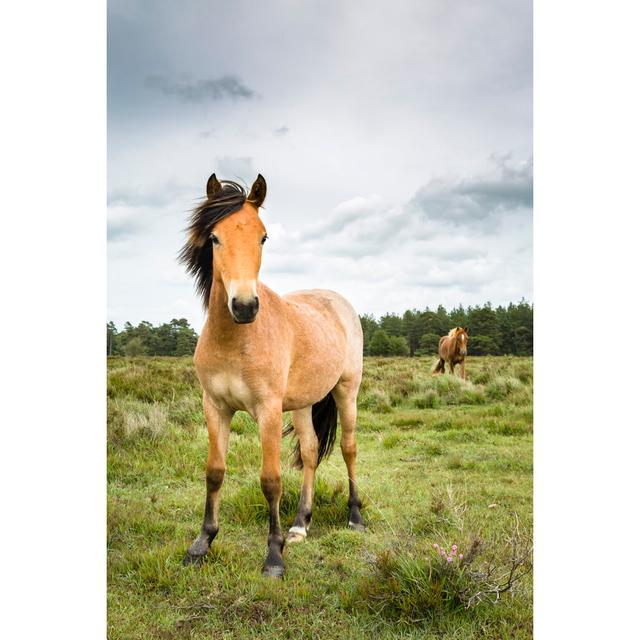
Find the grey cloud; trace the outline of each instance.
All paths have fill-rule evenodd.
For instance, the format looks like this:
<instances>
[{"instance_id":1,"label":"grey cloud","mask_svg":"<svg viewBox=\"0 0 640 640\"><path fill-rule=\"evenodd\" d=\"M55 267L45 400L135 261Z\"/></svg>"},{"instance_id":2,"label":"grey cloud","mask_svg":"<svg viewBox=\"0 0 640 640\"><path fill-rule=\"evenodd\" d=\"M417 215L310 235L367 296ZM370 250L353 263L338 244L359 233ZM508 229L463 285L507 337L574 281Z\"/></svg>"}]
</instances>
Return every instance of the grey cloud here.
<instances>
[{"instance_id":1,"label":"grey cloud","mask_svg":"<svg viewBox=\"0 0 640 640\"><path fill-rule=\"evenodd\" d=\"M183 101L192 103L209 101L216 102L229 98L233 100L256 98L257 94L243 83L239 77L234 75L226 75L219 78L194 81L187 80L181 81L174 81L164 76L158 75L151 75L146 78L146 85L151 88L156 89L166 95L176 96Z\"/></svg>"},{"instance_id":2,"label":"grey cloud","mask_svg":"<svg viewBox=\"0 0 640 640\"><path fill-rule=\"evenodd\" d=\"M277 137L283 137L287 134L289 133L290 129L288 126L282 126L274 129L274 135Z\"/></svg>"},{"instance_id":3,"label":"grey cloud","mask_svg":"<svg viewBox=\"0 0 640 640\"><path fill-rule=\"evenodd\" d=\"M448 222L454 225L484 226L486 231L494 228L501 213L508 211L525 210L529 213L533 205L533 163L531 158L518 166L510 166L510 156L495 156L491 156L497 168L491 175L451 180L434 179L420 189L410 203L428 219Z\"/></svg>"},{"instance_id":4,"label":"grey cloud","mask_svg":"<svg viewBox=\"0 0 640 640\"><path fill-rule=\"evenodd\" d=\"M107 196L107 203L108 207L123 206L136 208L139 207L150 207L159 208L164 207L178 200L183 200L194 193L193 186L168 182L159 186L148 188L143 188L128 186L116 187L109 190Z\"/></svg>"}]
</instances>

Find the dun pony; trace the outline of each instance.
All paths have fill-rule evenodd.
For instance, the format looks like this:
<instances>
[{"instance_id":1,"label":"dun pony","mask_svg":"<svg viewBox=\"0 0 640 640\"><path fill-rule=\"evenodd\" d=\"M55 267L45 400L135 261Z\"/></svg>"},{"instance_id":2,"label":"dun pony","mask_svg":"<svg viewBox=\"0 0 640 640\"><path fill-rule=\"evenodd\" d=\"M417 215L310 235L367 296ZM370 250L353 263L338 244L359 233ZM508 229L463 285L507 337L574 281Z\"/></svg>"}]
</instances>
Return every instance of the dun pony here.
<instances>
[{"instance_id":1,"label":"dun pony","mask_svg":"<svg viewBox=\"0 0 640 640\"><path fill-rule=\"evenodd\" d=\"M258 423L262 450L261 487L269 508L269 530L263 575L281 577L285 571L282 553L285 542L280 526L279 507L282 491L280 460L283 411L292 411L292 428L298 439L298 462L304 473L297 515L287 537L287 544L306 539L311 521L314 478L319 461L330 454L336 435L338 415L341 423L340 443L349 481L348 526L359 531L364 529L355 477L356 455L356 400L362 376L363 338L359 317L349 303L336 292L314 289L279 296L259 280L263 249L268 235L258 212L266 197L267 184L259 174L248 195L239 184L218 180L214 174L208 180L205 200L194 210L188 229L188 238L180 257L194 279L208 314L194 354L195 368L203 389L203 403L209 439L204 517L200 533L186 553L185 564L200 563L219 530L220 493L225 473L231 419L236 411L247 411Z\"/></svg>"}]
</instances>

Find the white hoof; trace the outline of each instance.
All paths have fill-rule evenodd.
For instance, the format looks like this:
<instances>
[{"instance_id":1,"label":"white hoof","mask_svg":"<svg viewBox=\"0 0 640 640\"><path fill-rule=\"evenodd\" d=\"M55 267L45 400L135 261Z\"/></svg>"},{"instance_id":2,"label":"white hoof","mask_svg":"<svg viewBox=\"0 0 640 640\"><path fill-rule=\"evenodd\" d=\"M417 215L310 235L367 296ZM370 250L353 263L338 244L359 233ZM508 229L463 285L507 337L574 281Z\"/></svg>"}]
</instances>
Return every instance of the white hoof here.
<instances>
[{"instance_id":1,"label":"white hoof","mask_svg":"<svg viewBox=\"0 0 640 640\"><path fill-rule=\"evenodd\" d=\"M300 542L305 540L307 536L307 532L305 528L297 526L292 526L289 531L287 538L287 543L291 543Z\"/></svg>"}]
</instances>

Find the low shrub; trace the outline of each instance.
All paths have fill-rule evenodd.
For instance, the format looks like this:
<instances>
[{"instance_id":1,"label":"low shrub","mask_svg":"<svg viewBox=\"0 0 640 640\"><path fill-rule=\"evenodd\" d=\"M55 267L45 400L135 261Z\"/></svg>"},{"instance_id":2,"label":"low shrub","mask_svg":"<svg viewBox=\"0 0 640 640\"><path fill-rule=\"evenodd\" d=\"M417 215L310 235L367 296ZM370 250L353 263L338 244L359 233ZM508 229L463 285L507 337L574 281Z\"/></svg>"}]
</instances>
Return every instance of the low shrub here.
<instances>
[{"instance_id":1,"label":"low shrub","mask_svg":"<svg viewBox=\"0 0 640 640\"><path fill-rule=\"evenodd\" d=\"M374 388L359 396L359 408L379 413L390 413L392 410L391 400L387 392L378 388Z\"/></svg>"},{"instance_id":2,"label":"low shrub","mask_svg":"<svg viewBox=\"0 0 640 640\"><path fill-rule=\"evenodd\" d=\"M522 577L531 571L531 539L515 533L508 542L510 549L509 560L500 563L494 550L485 550L482 543L476 538L464 545L447 545L443 547L434 542L430 549L419 548L397 551L385 550L377 556L372 573L360 580L355 591L342 594L343 606L348 609L364 608L373 614L397 621L406 621L414 624L428 622L441 614L470 609L480 605L498 604L503 593L514 592Z\"/></svg>"},{"instance_id":3,"label":"low shrub","mask_svg":"<svg viewBox=\"0 0 640 640\"><path fill-rule=\"evenodd\" d=\"M421 409L436 408L440 405L441 401L437 391L433 389L427 389L426 391L419 395L413 397L413 402L414 406Z\"/></svg>"},{"instance_id":4,"label":"low shrub","mask_svg":"<svg viewBox=\"0 0 640 640\"><path fill-rule=\"evenodd\" d=\"M516 391L520 391L524 385L518 378L511 376L498 376L486 385L485 390L487 397L493 400L502 400L507 398Z\"/></svg>"}]
</instances>

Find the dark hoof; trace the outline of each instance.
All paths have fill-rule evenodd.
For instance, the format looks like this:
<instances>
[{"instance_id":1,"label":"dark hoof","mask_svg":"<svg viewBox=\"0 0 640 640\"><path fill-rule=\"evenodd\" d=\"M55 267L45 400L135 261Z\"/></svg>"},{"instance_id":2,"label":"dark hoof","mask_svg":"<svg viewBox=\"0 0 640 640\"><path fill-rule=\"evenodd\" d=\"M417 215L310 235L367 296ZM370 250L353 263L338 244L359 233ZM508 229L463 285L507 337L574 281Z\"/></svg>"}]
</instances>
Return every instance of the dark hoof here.
<instances>
[{"instance_id":1,"label":"dark hoof","mask_svg":"<svg viewBox=\"0 0 640 640\"><path fill-rule=\"evenodd\" d=\"M366 530L366 526L362 523L358 523L349 521L349 529L360 532L364 532Z\"/></svg>"},{"instance_id":2,"label":"dark hoof","mask_svg":"<svg viewBox=\"0 0 640 640\"><path fill-rule=\"evenodd\" d=\"M183 559L183 566L200 566L203 562L206 555L193 555L187 552Z\"/></svg>"},{"instance_id":3,"label":"dark hoof","mask_svg":"<svg viewBox=\"0 0 640 640\"><path fill-rule=\"evenodd\" d=\"M278 565L272 566L265 566L262 573L263 577L274 578L283 578L284 574L284 566Z\"/></svg>"}]
</instances>

